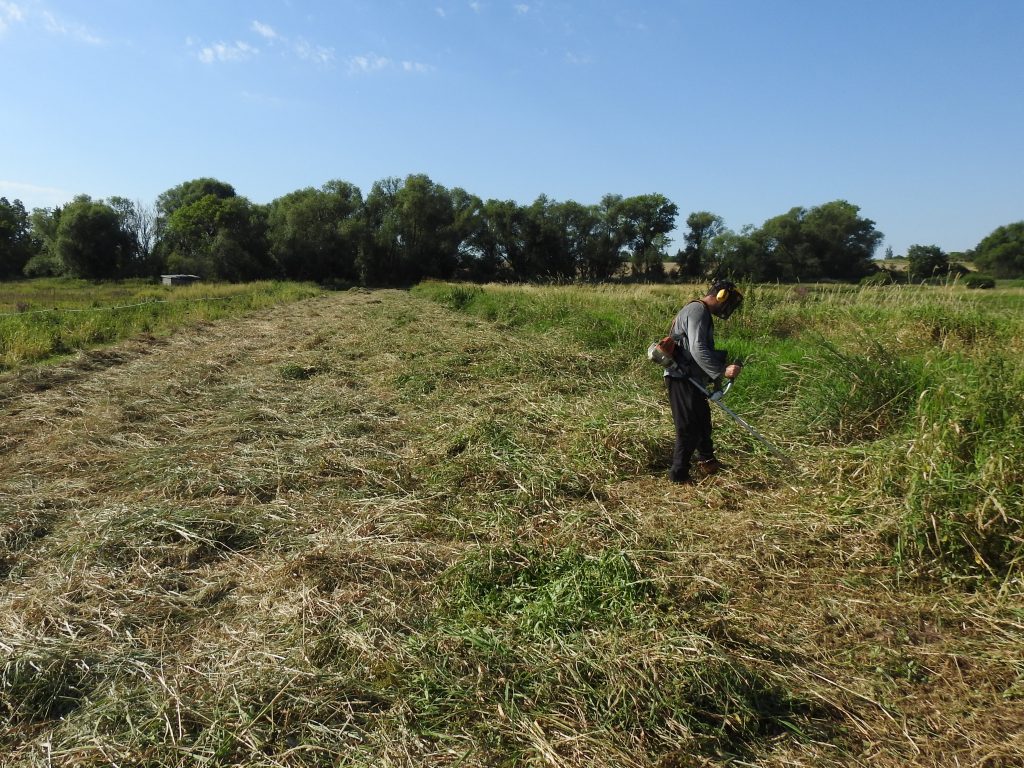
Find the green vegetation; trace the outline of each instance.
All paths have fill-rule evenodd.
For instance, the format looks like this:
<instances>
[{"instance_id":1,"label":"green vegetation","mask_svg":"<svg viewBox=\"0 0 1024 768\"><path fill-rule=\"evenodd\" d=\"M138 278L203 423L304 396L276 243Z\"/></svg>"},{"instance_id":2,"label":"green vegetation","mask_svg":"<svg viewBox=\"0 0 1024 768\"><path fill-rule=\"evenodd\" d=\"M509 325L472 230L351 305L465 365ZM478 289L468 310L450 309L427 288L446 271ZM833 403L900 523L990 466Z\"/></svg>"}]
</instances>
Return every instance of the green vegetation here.
<instances>
[{"instance_id":1,"label":"green vegetation","mask_svg":"<svg viewBox=\"0 0 1024 768\"><path fill-rule=\"evenodd\" d=\"M152 207L120 197L100 201L81 194L62 207L26 211L22 203L0 198L0 278L61 276L97 279L152 277L163 272L189 273L224 281L287 279L334 285L408 286L424 279L456 279L480 281L548 282L628 280L664 283L672 233L676 231L678 206L659 193L630 196L607 193L596 204L552 200L543 194L526 206L511 200L483 199L461 188L448 189L422 173L377 181L365 196L354 184L339 180L285 194L266 205L254 204L225 182L211 178L194 178L161 193ZM748 223L735 232L711 211L689 213L677 237L686 245L673 256L675 276L695 280L725 276L759 282L876 281L905 276L916 282L964 274L968 270L936 246L913 245L908 249L909 273L881 272L873 257L884 236L853 202L836 200L809 207L797 206L756 226ZM1024 277L1024 222L997 228L972 251L955 255L1001 278Z\"/></svg>"},{"instance_id":2,"label":"green vegetation","mask_svg":"<svg viewBox=\"0 0 1024 768\"><path fill-rule=\"evenodd\" d=\"M14 283L0 283L0 371L145 334L162 336L184 326L247 313L272 304L307 298L320 292L315 286L290 283L255 283L243 285L205 284L177 287L155 285L141 280L106 284L66 279L47 279Z\"/></svg>"},{"instance_id":3,"label":"green vegetation","mask_svg":"<svg viewBox=\"0 0 1024 768\"><path fill-rule=\"evenodd\" d=\"M721 343L749 364L727 401L794 457L789 468L716 414L716 437L727 472L681 491L664 482L672 435L659 371L641 356L698 286L534 287L424 283L409 292L348 289L181 329L154 349L119 348L122 365L99 367L78 358L0 379L0 752L11 766L79 765L216 766L570 766L1015 765L1024 757L1021 597L1022 312L1022 290L970 291L960 287L745 286L745 307L716 330Z\"/></svg>"}]
</instances>

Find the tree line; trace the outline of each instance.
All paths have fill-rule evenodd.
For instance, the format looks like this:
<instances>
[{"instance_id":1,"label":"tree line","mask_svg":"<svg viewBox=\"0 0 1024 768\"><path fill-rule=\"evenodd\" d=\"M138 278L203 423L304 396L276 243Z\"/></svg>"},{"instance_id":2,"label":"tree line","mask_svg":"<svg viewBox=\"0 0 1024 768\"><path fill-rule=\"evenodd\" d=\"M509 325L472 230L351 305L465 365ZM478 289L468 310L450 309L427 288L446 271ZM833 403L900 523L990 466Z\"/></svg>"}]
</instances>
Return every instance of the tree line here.
<instances>
[{"instance_id":1,"label":"tree line","mask_svg":"<svg viewBox=\"0 0 1024 768\"><path fill-rule=\"evenodd\" d=\"M690 280L722 275L754 281L861 280L880 270L873 257L884 237L856 206L841 199L810 208L796 207L757 226L731 231L720 216L703 210L688 214L682 248L669 255L670 234L676 227L679 207L661 194L605 195L596 205L553 201L543 194L527 206L509 200L482 199L460 188L449 189L420 174L377 181L365 197L357 186L340 180L292 192L265 205L251 203L226 182L204 177L185 182L160 194L152 207L119 196L100 201L83 194L61 207L26 210L20 201L0 198L0 278L59 276L109 280L180 272L216 280L294 279L340 284L407 285L426 278L525 281L603 281L625 275L646 280L666 279L665 263L675 262L674 274ZM996 277L1024 276L1024 221L997 229L965 256ZM955 265L937 246L913 246L908 253L912 274L923 279L947 272Z\"/></svg>"}]
</instances>

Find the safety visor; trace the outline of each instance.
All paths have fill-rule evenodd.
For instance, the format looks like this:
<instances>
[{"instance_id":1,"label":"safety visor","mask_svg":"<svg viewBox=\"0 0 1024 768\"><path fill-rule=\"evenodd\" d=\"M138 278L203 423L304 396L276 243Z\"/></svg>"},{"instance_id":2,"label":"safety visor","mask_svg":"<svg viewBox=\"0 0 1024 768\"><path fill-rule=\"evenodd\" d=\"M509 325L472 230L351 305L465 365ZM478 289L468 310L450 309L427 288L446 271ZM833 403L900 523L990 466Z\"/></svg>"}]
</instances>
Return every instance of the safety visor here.
<instances>
[{"instance_id":1,"label":"safety visor","mask_svg":"<svg viewBox=\"0 0 1024 768\"><path fill-rule=\"evenodd\" d=\"M729 293L726 299L719 305L718 314L723 319L728 319L733 313L743 302L743 295L737 289L733 288Z\"/></svg>"}]
</instances>

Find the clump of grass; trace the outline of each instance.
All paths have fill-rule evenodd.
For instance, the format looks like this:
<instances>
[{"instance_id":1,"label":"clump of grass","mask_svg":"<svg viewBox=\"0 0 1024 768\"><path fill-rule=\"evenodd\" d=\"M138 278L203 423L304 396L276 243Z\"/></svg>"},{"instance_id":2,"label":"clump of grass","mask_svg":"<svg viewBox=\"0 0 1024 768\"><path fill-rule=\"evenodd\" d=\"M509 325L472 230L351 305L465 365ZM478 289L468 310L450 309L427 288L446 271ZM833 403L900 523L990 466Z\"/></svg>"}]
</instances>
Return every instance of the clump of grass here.
<instances>
[{"instance_id":1,"label":"clump of grass","mask_svg":"<svg viewBox=\"0 0 1024 768\"><path fill-rule=\"evenodd\" d=\"M476 616L483 622L513 622L526 632L579 631L589 626L630 625L641 621L645 606L653 605L657 597L655 586L642 575L636 563L623 551L605 551L590 555L573 548L552 552L527 549L499 549L480 552L462 561L448 577L452 582L453 607Z\"/></svg>"},{"instance_id":2,"label":"clump of grass","mask_svg":"<svg viewBox=\"0 0 1024 768\"><path fill-rule=\"evenodd\" d=\"M93 669L95 661L84 656L76 644L65 641L51 641L27 646L0 644L0 712L7 721L18 724L36 724L64 717L76 709L96 684Z\"/></svg>"},{"instance_id":3,"label":"clump of grass","mask_svg":"<svg viewBox=\"0 0 1024 768\"><path fill-rule=\"evenodd\" d=\"M919 395L916 411L917 433L898 465L903 471L888 480L904 500L903 511L893 542L901 562L930 571L930 565L954 577L1004 580L1018 575L1024 568L1024 478L1019 459L1024 453L1024 379L1021 368L1002 353L994 352L981 358L979 365L956 364L953 360L934 384Z\"/></svg>"},{"instance_id":4,"label":"clump of grass","mask_svg":"<svg viewBox=\"0 0 1024 768\"><path fill-rule=\"evenodd\" d=\"M20 510L0 509L0 579L6 578L17 561L17 554L35 542L49 534L56 516L51 510L35 508L30 510Z\"/></svg>"},{"instance_id":5,"label":"clump of grass","mask_svg":"<svg viewBox=\"0 0 1024 768\"><path fill-rule=\"evenodd\" d=\"M483 295L483 289L477 286L457 285L447 285L437 283L432 294L437 302L454 310L465 311L474 301Z\"/></svg>"},{"instance_id":6,"label":"clump of grass","mask_svg":"<svg viewBox=\"0 0 1024 768\"><path fill-rule=\"evenodd\" d=\"M794 370L795 380L787 392L787 411L792 432L807 434L816 440L831 444L847 444L874 440L902 431L920 387L920 372L912 362L887 349L876 340L864 337L859 352L845 351L825 339L820 339L813 355L806 358L801 366Z\"/></svg>"},{"instance_id":7,"label":"clump of grass","mask_svg":"<svg viewBox=\"0 0 1024 768\"><path fill-rule=\"evenodd\" d=\"M312 378L327 371L328 367L322 363L303 364L291 362L283 365L279 368L282 378L290 380L307 380Z\"/></svg>"},{"instance_id":8,"label":"clump of grass","mask_svg":"<svg viewBox=\"0 0 1024 768\"><path fill-rule=\"evenodd\" d=\"M96 556L99 560L122 566L138 561L162 568L188 569L250 549L271 539L271 531L264 520L257 518L243 508L216 512L168 507L155 507L141 510L129 509L112 515L98 538Z\"/></svg>"}]
</instances>

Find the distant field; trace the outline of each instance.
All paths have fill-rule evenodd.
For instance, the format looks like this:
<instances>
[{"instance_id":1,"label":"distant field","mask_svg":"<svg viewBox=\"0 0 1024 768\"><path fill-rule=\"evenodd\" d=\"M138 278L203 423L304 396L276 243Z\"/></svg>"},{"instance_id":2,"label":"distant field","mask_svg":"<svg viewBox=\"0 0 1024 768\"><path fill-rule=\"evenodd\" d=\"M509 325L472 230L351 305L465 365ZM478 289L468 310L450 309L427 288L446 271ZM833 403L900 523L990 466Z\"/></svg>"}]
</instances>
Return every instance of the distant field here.
<instances>
[{"instance_id":1,"label":"distant field","mask_svg":"<svg viewBox=\"0 0 1024 768\"><path fill-rule=\"evenodd\" d=\"M142 281L129 281L118 283L93 283L75 280L53 279L0 283L0 371L103 344L109 344L141 333L164 334L189 323L213 320L243 313L278 302L295 300L313 295L319 290L309 285L265 282L242 285L200 283L185 287L170 287Z\"/></svg>"},{"instance_id":2,"label":"distant field","mask_svg":"<svg viewBox=\"0 0 1024 768\"><path fill-rule=\"evenodd\" d=\"M143 344L128 342L0 374L0 763L12 766L596 766L600 768L1013 765L1024 763L1024 473L1024 291L917 287L747 286L744 309L716 327L719 343L749 363L726 401L792 458L784 463L716 412L716 438L725 473L683 490L666 483L672 426L659 373L642 355L697 286L535 287L426 283L410 291L336 291L179 328Z\"/></svg>"}]
</instances>

